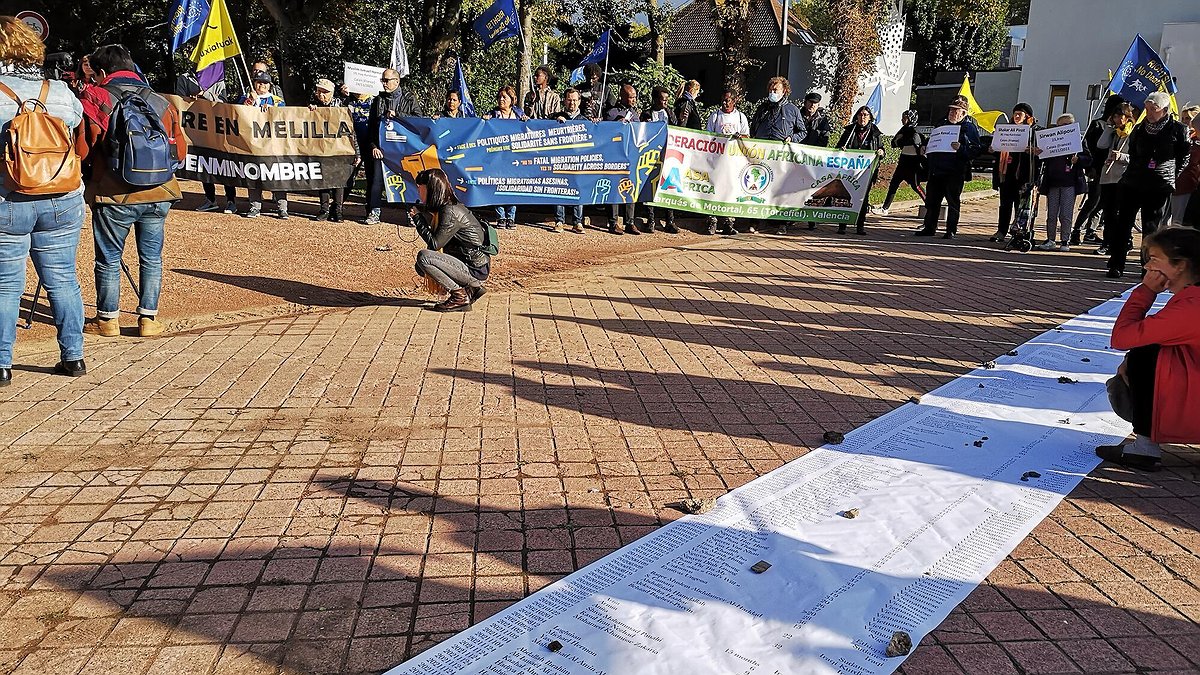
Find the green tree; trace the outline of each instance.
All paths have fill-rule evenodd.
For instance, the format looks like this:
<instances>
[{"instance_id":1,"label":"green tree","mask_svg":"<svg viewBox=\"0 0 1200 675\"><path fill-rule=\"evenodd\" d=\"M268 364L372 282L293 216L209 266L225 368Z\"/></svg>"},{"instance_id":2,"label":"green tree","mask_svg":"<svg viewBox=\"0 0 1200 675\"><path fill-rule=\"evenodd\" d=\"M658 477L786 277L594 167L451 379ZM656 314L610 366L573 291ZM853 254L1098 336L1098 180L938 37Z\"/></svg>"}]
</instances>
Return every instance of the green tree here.
<instances>
[{"instance_id":1,"label":"green tree","mask_svg":"<svg viewBox=\"0 0 1200 675\"><path fill-rule=\"evenodd\" d=\"M1010 7L1009 0L962 0L955 2L944 0L909 0L905 8L906 30L905 49L915 52L914 85L931 84L936 73L951 70L984 70L993 68L998 64L1002 49L1007 40L1007 19Z\"/></svg>"}]
</instances>

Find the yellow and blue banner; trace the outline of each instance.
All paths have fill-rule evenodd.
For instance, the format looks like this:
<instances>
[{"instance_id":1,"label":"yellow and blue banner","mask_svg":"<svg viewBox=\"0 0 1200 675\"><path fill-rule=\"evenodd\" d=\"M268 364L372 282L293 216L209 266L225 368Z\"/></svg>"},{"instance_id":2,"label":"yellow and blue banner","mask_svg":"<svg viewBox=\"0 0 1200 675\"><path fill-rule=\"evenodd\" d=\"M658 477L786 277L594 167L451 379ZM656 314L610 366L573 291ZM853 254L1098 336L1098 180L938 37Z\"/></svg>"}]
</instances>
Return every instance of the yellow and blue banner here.
<instances>
[{"instance_id":1,"label":"yellow and blue banner","mask_svg":"<svg viewBox=\"0 0 1200 675\"><path fill-rule=\"evenodd\" d=\"M580 205L626 203L645 200L656 180L667 135L666 123L634 123L538 120L493 120L449 118L431 119L410 117L386 121L380 128L379 146L383 153L385 184L389 202L412 203L416 201L415 175L424 169L439 168L445 171L460 201L470 207L537 204L552 205Z\"/></svg>"},{"instance_id":2,"label":"yellow and blue banner","mask_svg":"<svg viewBox=\"0 0 1200 675\"><path fill-rule=\"evenodd\" d=\"M1178 90L1165 63L1141 35L1137 34L1127 53L1113 75L1109 88L1112 93L1118 94L1135 107L1142 108L1148 95L1156 91L1164 91L1173 96Z\"/></svg>"}]
</instances>

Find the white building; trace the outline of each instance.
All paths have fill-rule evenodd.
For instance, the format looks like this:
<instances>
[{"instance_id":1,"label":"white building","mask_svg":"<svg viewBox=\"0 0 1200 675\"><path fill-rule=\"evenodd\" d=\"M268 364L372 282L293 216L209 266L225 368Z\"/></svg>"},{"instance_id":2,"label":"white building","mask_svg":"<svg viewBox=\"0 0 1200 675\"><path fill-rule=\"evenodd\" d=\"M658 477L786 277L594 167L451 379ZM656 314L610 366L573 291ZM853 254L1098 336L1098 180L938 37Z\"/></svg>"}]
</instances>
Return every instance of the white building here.
<instances>
[{"instance_id":1,"label":"white building","mask_svg":"<svg viewBox=\"0 0 1200 675\"><path fill-rule=\"evenodd\" d=\"M1088 85L1098 84L1102 90L1108 82L1108 70L1117 68L1138 32L1163 58L1178 86L1177 100L1181 106L1188 102L1200 102L1200 0L1144 0L1132 3L1127 0L1031 0L1018 99L1030 104L1039 120L1051 121L1063 112L1069 112L1082 122L1088 117L1094 103L1088 100Z\"/></svg>"}]
</instances>

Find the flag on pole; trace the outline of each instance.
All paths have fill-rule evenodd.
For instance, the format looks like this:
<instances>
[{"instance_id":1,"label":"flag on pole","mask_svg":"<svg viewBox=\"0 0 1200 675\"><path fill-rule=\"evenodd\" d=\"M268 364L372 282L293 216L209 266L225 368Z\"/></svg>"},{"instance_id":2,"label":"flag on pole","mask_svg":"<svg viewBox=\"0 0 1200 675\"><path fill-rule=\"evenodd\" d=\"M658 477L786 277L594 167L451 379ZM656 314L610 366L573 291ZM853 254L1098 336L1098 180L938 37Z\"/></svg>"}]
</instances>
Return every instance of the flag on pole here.
<instances>
[{"instance_id":1,"label":"flag on pole","mask_svg":"<svg viewBox=\"0 0 1200 675\"><path fill-rule=\"evenodd\" d=\"M168 14L168 22L171 32L171 52L178 51L189 40L199 35L210 10L207 0L172 0Z\"/></svg>"},{"instance_id":2,"label":"flag on pole","mask_svg":"<svg viewBox=\"0 0 1200 675\"><path fill-rule=\"evenodd\" d=\"M1157 91L1164 91L1173 96L1177 92L1177 88L1166 65L1159 56L1138 33L1123 60L1117 68L1109 86L1111 92L1120 95L1133 106L1142 108L1149 93Z\"/></svg>"},{"instance_id":3,"label":"flag on pole","mask_svg":"<svg viewBox=\"0 0 1200 675\"><path fill-rule=\"evenodd\" d=\"M241 50L225 4L224 0L213 0L210 11L204 23L196 46L189 59L195 64L197 71L203 70L214 63L241 54Z\"/></svg>"},{"instance_id":4,"label":"flag on pole","mask_svg":"<svg viewBox=\"0 0 1200 675\"><path fill-rule=\"evenodd\" d=\"M390 62L391 68L397 71L401 79L407 77L410 71L406 47L403 36L400 22L397 18L396 22Z\"/></svg>"},{"instance_id":5,"label":"flag on pole","mask_svg":"<svg viewBox=\"0 0 1200 675\"><path fill-rule=\"evenodd\" d=\"M999 117L1004 114L1002 111L984 111L976 101L973 96L970 85L969 77L964 76L964 81L958 93L966 98L968 105L968 115L972 117L979 126L990 133L994 133L996 124Z\"/></svg>"},{"instance_id":6,"label":"flag on pole","mask_svg":"<svg viewBox=\"0 0 1200 675\"><path fill-rule=\"evenodd\" d=\"M610 34L610 30L606 30L601 35L592 49L589 53L579 64L580 67L590 64L601 63L607 59L609 50Z\"/></svg>"},{"instance_id":7,"label":"flag on pole","mask_svg":"<svg viewBox=\"0 0 1200 675\"><path fill-rule=\"evenodd\" d=\"M881 117L882 103L882 83L878 83L870 95L865 105L870 111L876 124L879 122Z\"/></svg>"},{"instance_id":8,"label":"flag on pole","mask_svg":"<svg viewBox=\"0 0 1200 675\"><path fill-rule=\"evenodd\" d=\"M519 20L513 0L495 0L473 23L473 28L482 40L484 47L488 47L495 42L500 40L518 36L520 32Z\"/></svg>"},{"instance_id":9,"label":"flag on pole","mask_svg":"<svg viewBox=\"0 0 1200 675\"><path fill-rule=\"evenodd\" d=\"M460 100L460 108L465 117L477 117L476 111L467 86L460 59L456 59L456 68L449 87L450 90L457 92Z\"/></svg>"},{"instance_id":10,"label":"flag on pole","mask_svg":"<svg viewBox=\"0 0 1200 675\"><path fill-rule=\"evenodd\" d=\"M224 61L218 61L197 73L197 80L200 86L204 90L209 90L215 83L225 80L225 65Z\"/></svg>"}]
</instances>

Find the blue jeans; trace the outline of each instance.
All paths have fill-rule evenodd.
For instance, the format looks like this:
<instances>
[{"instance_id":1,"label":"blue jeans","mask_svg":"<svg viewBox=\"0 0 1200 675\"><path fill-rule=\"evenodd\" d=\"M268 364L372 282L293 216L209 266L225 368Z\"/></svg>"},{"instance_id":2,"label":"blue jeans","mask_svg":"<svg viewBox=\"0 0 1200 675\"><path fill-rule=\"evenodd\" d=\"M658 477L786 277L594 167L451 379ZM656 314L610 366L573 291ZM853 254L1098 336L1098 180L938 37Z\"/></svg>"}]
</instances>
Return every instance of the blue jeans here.
<instances>
[{"instance_id":1,"label":"blue jeans","mask_svg":"<svg viewBox=\"0 0 1200 675\"><path fill-rule=\"evenodd\" d=\"M65 362L83 359L83 306L80 288L76 274L76 256L83 220L83 193L63 197L32 199L12 194L0 200L0 367L11 368L21 297L26 287L26 257L31 257L38 275L46 289L54 322L56 326L61 357Z\"/></svg>"},{"instance_id":2,"label":"blue jeans","mask_svg":"<svg viewBox=\"0 0 1200 675\"><path fill-rule=\"evenodd\" d=\"M573 225L582 223L583 212L583 208L580 204L572 207L573 222L567 223ZM561 205L555 206L556 222L561 222L566 223L565 216L565 206Z\"/></svg>"},{"instance_id":3,"label":"blue jeans","mask_svg":"<svg viewBox=\"0 0 1200 675\"><path fill-rule=\"evenodd\" d=\"M497 218L501 220L515 221L516 211L516 206L497 206L496 208Z\"/></svg>"},{"instance_id":4,"label":"blue jeans","mask_svg":"<svg viewBox=\"0 0 1200 675\"><path fill-rule=\"evenodd\" d=\"M153 317L157 315L162 276L162 255L165 220L171 204L165 201L140 204L116 205L96 205L93 211L93 228L95 243L95 274L97 293L97 316L105 320L119 317L119 300L122 257L126 239L131 229L135 229L135 239L138 252L140 298L137 312L141 316Z\"/></svg>"}]
</instances>

